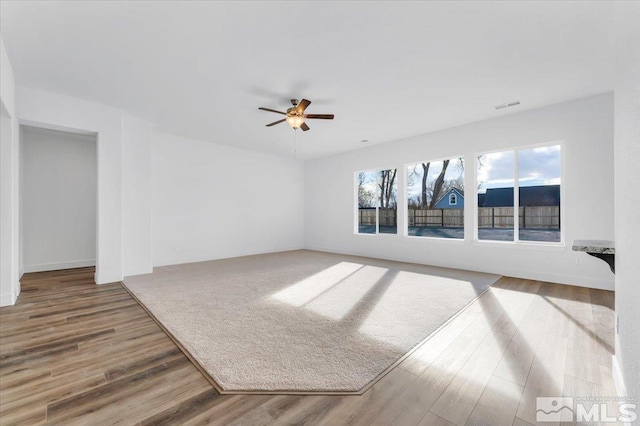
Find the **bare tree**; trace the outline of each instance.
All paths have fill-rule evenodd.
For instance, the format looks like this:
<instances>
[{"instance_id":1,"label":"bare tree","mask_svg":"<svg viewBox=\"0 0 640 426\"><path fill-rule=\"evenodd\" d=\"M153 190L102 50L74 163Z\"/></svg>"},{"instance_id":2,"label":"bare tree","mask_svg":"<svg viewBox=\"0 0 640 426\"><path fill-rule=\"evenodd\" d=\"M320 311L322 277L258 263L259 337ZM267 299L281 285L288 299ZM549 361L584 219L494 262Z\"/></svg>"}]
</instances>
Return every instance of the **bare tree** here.
<instances>
[{"instance_id":1,"label":"bare tree","mask_svg":"<svg viewBox=\"0 0 640 426\"><path fill-rule=\"evenodd\" d=\"M445 179L446 172L451 160L444 160L442 163L442 168L438 176L435 181L431 182L428 181L428 175L431 163L422 163L423 172L422 177L422 183L421 206L424 207L433 208L439 199L441 194L453 187L463 190L463 180L459 178L455 180L447 181ZM460 168L464 171L464 161L462 157L457 159Z\"/></svg>"},{"instance_id":2,"label":"bare tree","mask_svg":"<svg viewBox=\"0 0 640 426\"><path fill-rule=\"evenodd\" d=\"M380 172L380 180L379 184L380 194L380 207L388 208L394 205L396 200L395 199L394 187L397 174L397 168L392 170L384 170Z\"/></svg>"},{"instance_id":3,"label":"bare tree","mask_svg":"<svg viewBox=\"0 0 640 426\"><path fill-rule=\"evenodd\" d=\"M422 179L421 205L424 207L427 207L427 190L427 182L428 174L430 166L430 162L426 163L422 163L423 172Z\"/></svg>"},{"instance_id":4,"label":"bare tree","mask_svg":"<svg viewBox=\"0 0 640 426\"><path fill-rule=\"evenodd\" d=\"M439 200L442 190L444 182L445 176L446 171L449 165L450 161L449 159L443 161L442 168L439 174L434 183L432 196L431 201L428 208L434 208L435 204Z\"/></svg>"},{"instance_id":5,"label":"bare tree","mask_svg":"<svg viewBox=\"0 0 640 426\"><path fill-rule=\"evenodd\" d=\"M358 201L359 207L370 207L375 205L376 194L370 189L366 186L367 177L366 173L358 173Z\"/></svg>"},{"instance_id":6,"label":"bare tree","mask_svg":"<svg viewBox=\"0 0 640 426\"><path fill-rule=\"evenodd\" d=\"M451 189L455 188L462 192L464 191L464 180L463 176L460 176L455 179L451 179L445 180L444 185L443 183L442 193L445 193Z\"/></svg>"}]
</instances>

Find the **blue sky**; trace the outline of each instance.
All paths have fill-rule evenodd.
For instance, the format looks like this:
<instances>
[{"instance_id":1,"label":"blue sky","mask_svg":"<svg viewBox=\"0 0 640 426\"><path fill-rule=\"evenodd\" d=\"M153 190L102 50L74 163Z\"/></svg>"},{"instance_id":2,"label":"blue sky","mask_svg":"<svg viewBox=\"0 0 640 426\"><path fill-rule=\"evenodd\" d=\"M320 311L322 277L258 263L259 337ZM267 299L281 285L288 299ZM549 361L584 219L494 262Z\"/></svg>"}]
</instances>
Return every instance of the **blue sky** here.
<instances>
[{"instance_id":1,"label":"blue sky","mask_svg":"<svg viewBox=\"0 0 640 426\"><path fill-rule=\"evenodd\" d=\"M423 173L422 162L407 166L407 172L409 184L407 191L408 198L420 197L422 188L421 181ZM457 158L453 160L452 158L445 174L445 180L454 180L463 175L464 171ZM443 161L439 161L435 162L431 162L429 169L428 182L434 181L440 173L442 169ZM415 176L412 180L410 176L415 171Z\"/></svg>"},{"instance_id":2,"label":"blue sky","mask_svg":"<svg viewBox=\"0 0 640 426\"><path fill-rule=\"evenodd\" d=\"M528 186L560 184L561 174L561 165L560 146L550 146L523 150L518 151L518 164L519 186ZM483 155L482 166L478 170L478 192L483 193L487 188L510 187L514 185L514 151L509 151Z\"/></svg>"},{"instance_id":3,"label":"blue sky","mask_svg":"<svg viewBox=\"0 0 640 426\"><path fill-rule=\"evenodd\" d=\"M527 186L560 184L561 174L561 156L560 145L521 150L518 151L518 164L519 186ZM489 188L510 187L514 186L514 150L482 155L482 166L478 170L478 192L483 193ZM421 188L422 170L421 161L407 167L408 184L407 195L410 199L421 196ZM454 180L464 176L464 170L457 158L451 160L445 175L445 180ZM377 181L380 173L376 171L364 172L366 177L364 187L373 191L377 191ZM431 162L428 179L429 183L436 179L442 169L442 161Z\"/></svg>"}]
</instances>

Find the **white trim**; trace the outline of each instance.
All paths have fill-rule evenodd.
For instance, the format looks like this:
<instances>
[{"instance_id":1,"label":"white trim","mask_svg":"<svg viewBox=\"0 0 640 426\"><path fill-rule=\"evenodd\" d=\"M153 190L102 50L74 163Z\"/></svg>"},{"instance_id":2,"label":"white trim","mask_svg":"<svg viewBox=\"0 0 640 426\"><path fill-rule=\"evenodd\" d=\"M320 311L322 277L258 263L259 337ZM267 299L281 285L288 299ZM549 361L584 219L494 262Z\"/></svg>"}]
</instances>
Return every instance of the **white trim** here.
<instances>
[{"instance_id":1,"label":"white trim","mask_svg":"<svg viewBox=\"0 0 640 426\"><path fill-rule=\"evenodd\" d=\"M397 256L391 251L386 255L382 256L377 254L373 255L368 250L350 250L339 248L315 245L305 245L305 250L317 251L366 257L432 266L487 273L523 279L569 285L580 287L598 289L612 291L614 287L613 279L605 280L588 276L580 276L534 271L523 271L518 268L512 268L505 266L499 268L483 267L458 260L447 262L435 262L430 260L424 259L409 258L405 256ZM443 242L447 244L454 242L458 244L464 243L464 241L457 239L444 239L430 238L431 242L439 243ZM417 239L421 237L413 237ZM514 247L513 243L510 247Z\"/></svg>"},{"instance_id":2,"label":"white trim","mask_svg":"<svg viewBox=\"0 0 640 426\"><path fill-rule=\"evenodd\" d=\"M194 258L183 259L177 258L173 258L169 260L158 259L154 260L153 268L167 266L180 265L194 263L207 262L217 260L227 259L250 256L256 256L266 254L270 254L287 252L301 250L305 250L304 245L295 245L297 246L279 247L274 247L251 252L241 251L229 253L222 256L215 254L205 255Z\"/></svg>"},{"instance_id":3,"label":"white trim","mask_svg":"<svg viewBox=\"0 0 640 426\"><path fill-rule=\"evenodd\" d=\"M28 265L24 265L24 272L26 273L59 270L76 268L87 267L96 265L96 259L89 259L87 260L83 260L62 262L58 262L42 264Z\"/></svg>"},{"instance_id":4,"label":"white trim","mask_svg":"<svg viewBox=\"0 0 640 426\"><path fill-rule=\"evenodd\" d=\"M398 167L381 167L383 168L361 170L354 172L354 180L353 184L354 192L354 235L361 235L378 236L383 235L402 236L398 231L398 200L401 195L398 190L399 186ZM367 173L374 172L376 175L383 171L391 171L396 169L395 187L396 185L396 233L381 233L379 229L380 225L379 210L381 206L375 205L376 213L376 232L372 234L370 233L359 233L359 217L360 213L359 196L359 182L358 178L361 173ZM379 200L380 196L376 198Z\"/></svg>"},{"instance_id":5,"label":"white trim","mask_svg":"<svg viewBox=\"0 0 640 426\"><path fill-rule=\"evenodd\" d=\"M358 194L359 190L359 185L358 176L360 172L355 171L353 175L353 195L354 199L353 214L353 231L355 235L359 234L359 198Z\"/></svg>"},{"instance_id":6,"label":"white trim","mask_svg":"<svg viewBox=\"0 0 640 426\"><path fill-rule=\"evenodd\" d=\"M20 125L23 125L42 129L58 131L80 135L89 136L98 136L98 132L64 126L53 124L21 119L19 117L18 121Z\"/></svg>"},{"instance_id":7,"label":"white trim","mask_svg":"<svg viewBox=\"0 0 640 426\"><path fill-rule=\"evenodd\" d=\"M404 224L402 228L403 232L397 234L407 238L423 238L432 239L449 240L449 238L410 236L408 230L409 225L408 214L408 202L408 173L409 167L418 165L418 164L443 162L447 160L451 160L462 159L464 165L467 165L467 156L463 154L464 155L458 155L443 157L442 158L428 161L417 161L405 163L402 166L404 177L404 181L402 187L398 184L399 192L399 199L403 200L403 202L398 204L398 226L400 225L399 221L402 213L402 216ZM458 192L456 198L460 197L464 200L464 196L458 188L451 188L446 192L444 193L440 199L436 200L436 204L445 198L448 192L454 191ZM463 167L463 183L466 176L466 171ZM465 237L460 239L456 238L450 238L458 241L464 241ZM466 221L463 227L463 233L466 232ZM400 212L400 207L401 203L404 211Z\"/></svg>"},{"instance_id":8,"label":"white trim","mask_svg":"<svg viewBox=\"0 0 640 426\"><path fill-rule=\"evenodd\" d=\"M79 134L95 135L96 139L97 170L96 229L96 275L106 274L109 278L122 275L122 190L121 185L122 169L122 109L55 93L17 85L17 95L21 101L17 114L21 123L36 127L58 130ZM54 110L58 105L64 105L63 110Z\"/></svg>"},{"instance_id":9,"label":"white trim","mask_svg":"<svg viewBox=\"0 0 640 426\"><path fill-rule=\"evenodd\" d=\"M408 200L407 176L407 167L403 166L400 169L401 173L398 174L397 187L396 214L397 236L404 238L408 238L408 205L407 198Z\"/></svg>"},{"instance_id":10,"label":"white trim","mask_svg":"<svg viewBox=\"0 0 640 426\"><path fill-rule=\"evenodd\" d=\"M0 307L3 307L10 306L14 305L17 299L17 296L14 297L13 294L1 294L0 297Z\"/></svg>"},{"instance_id":11,"label":"white trim","mask_svg":"<svg viewBox=\"0 0 640 426\"><path fill-rule=\"evenodd\" d=\"M390 238L403 237L397 233L369 233L357 233L356 236L371 237L388 238Z\"/></svg>"},{"instance_id":12,"label":"white trim","mask_svg":"<svg viewBox=\"0 0 640 426\"><path fill-rule=\"evenodd\" d=\"M519 218L520 202L519 195L520 191L519 172L519 149L517 148L513 150L514 171L513 178L513 218L514 222L513 229L514 237L513 241L516 245L521 241L519 236L520 232Z\"/></svg>"},{"instance_id":13,"label":"white trim","mask_svg":"<svg viewBox=\"0 0 640 426\"><path fill-rule=\"evenodd\" d=\"M107 284L112 283L119 282L123 280L123 276L122 275L110 274L112 275L104 274L100 274L96 272L94 275L94 279L95 283L99 285L102 284Z\"/></svg>"},{"instance_id":14,"label":"white trim","mask_svg":"<svg viewBox=\"0 0 640 426\"><path fill-rule=\"evenodd\" d=\"M524 249L543 249L547 251L553 251L562 252L567 251L565 243L554 243L539 241L519 241L517 244L513 241L489 240L477 240L473 241L473 245L480 246L484 246L505 247L511 249L515 249L519 250Z\"/></svg>"},{"instance_id":15,"label":"white trim","mask_svg":"<svg viewBox=\"0 0 640 426\"><path fill-rule=\"evenodd\" d=\"M479 152L475 153L474 187L478 189L478 169L480 156L490 154L505 152L513 152L514 169L513 186L514 192L513 196L514 202L514 239L506 241L492 240L480 240L478 234L478 193L476 189L474 200L474 223L473 221L474 234L473 243L496 243L511 244L512 247L516 246L534 244L546 247L565 247L565 167L565 139L508 148L507 149ZM519 185L518 152L520 151L553 146L560 146L560 175L561 173L560 182L560 242L540 242L536 241L520 240L519 235L519 210L520 206L519 193Z\"/></svg>"},{"instance_id":16,"label":"white trim","mask_svg":"<svg viewBox=\"0 0 640 426\"><path fill-rule=\"evenodd\" d=\"M446 242L456 242L460 244L466 243L464 238L456 238L450 237L452 238L444 237L422 236L411 235L406 237L409 239L422 240L432 240Z\"/></svg>"}]
</instances>

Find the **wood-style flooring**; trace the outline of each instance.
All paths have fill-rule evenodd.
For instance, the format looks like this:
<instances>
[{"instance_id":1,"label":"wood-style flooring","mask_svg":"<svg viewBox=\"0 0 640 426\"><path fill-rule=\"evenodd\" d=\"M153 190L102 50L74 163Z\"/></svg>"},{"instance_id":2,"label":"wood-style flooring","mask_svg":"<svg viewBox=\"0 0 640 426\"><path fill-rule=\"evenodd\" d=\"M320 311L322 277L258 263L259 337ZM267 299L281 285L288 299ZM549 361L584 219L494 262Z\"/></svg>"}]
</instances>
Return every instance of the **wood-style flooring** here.
<instances>
[{"instance_id":1,"label":"wood-style flooring","mask_svg":"<svg viewBox=\"0 0 640 426\"><path fill-rule=\"evenodd\" d=\"M611 292L504 277L420 348L361 396L229 395L220 395L119 283L95 286L92 267L71 270L29 274L22 278L22 292L15 306L0 308L0 424L63 424L67 425L150 424L291 425L304 424L456 425L470 424L515 425L535 424L536 396L616 396L611 376L614 329L614 296Z\"/></svg>"}]
</instances>

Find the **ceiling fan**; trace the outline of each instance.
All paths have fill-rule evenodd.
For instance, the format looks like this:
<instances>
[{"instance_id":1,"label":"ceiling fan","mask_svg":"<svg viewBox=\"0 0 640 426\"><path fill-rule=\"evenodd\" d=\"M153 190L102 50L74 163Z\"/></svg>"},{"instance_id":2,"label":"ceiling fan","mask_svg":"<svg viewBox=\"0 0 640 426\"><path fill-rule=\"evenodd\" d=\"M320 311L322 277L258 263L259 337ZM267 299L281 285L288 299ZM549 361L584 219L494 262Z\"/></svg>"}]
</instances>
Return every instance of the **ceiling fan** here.
<instances>
[{"instance_id":1,"label":"ceiling fan","mask_svg":"<svg viewBox=\"0 0 640 426\"><path fill-rule=\"evenodd\" d=\"M305 119L326 119L330 120L334 118L334 114L305 114L304 112L311 102L310 100L302 99L299 103L297 99L291 99L292 107L287 109L287 111L283 112L268 108L261 107L258 109L285 115L286 117L282 119L266 125L268 127L281 123L286 121L294 130L300 127L303 131L307 131L311 128L305 123Z\"/></svg>"}]
</instances>

